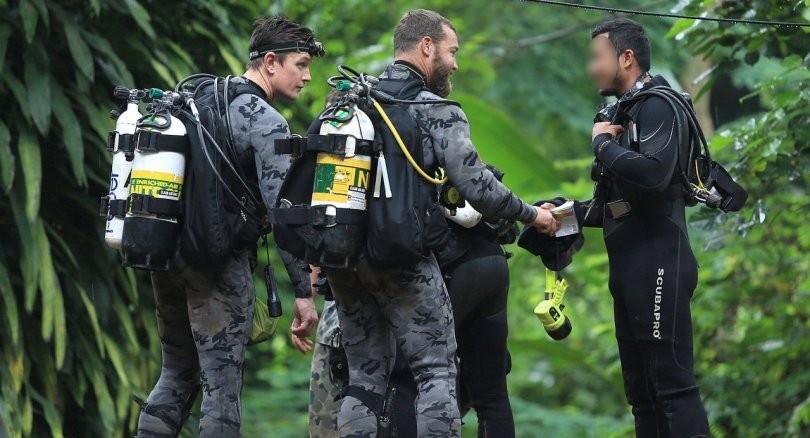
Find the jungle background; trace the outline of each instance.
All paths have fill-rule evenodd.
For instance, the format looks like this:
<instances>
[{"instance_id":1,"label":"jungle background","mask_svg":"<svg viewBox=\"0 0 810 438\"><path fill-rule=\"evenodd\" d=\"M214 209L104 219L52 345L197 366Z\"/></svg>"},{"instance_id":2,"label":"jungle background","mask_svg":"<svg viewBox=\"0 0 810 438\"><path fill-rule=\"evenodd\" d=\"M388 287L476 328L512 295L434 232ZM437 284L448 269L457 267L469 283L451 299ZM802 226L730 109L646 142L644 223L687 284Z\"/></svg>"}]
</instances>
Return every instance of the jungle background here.
<instances>
[{"instance_id":1,"label":"jungle background","mask_svg":"<svg viewBox=\"0 0 810 438\"><path fill-rule=\"evenodd\" d=\"M160 355L148 275L120 267L119 255L105 246L97 199L108 190L110 156L104 148L107 132L115 126L108 113L119 105L112 98L113 85L170 88L182 77L200 71L222 75L243 73L252 20L259 15L282 13L313 28L329 54L313 63L313 80L297 102L278 104L296 132L302 132L321 106L328 89L324 81L340 62L376 74L392 58L392 29L403 11L419 6L436 10L453 19L462 41L453 97L461 102L471 120L473 138L483 158L506 171L506 183L527 200L561 195L584 200L591 194L589 138L593 115L600 101L585 73L590 27L614 14L512 1L304 0L215 1L95 0L0 0L0 369L0 436L133 436L138 412L130 394L145 397L159 375ZM700 284L693 301L697 373L715 437L797 437L810 435L810 111L810 28L728 24L635 16L649 31L653 48L653 73L663 73L676 87L693 93L714 154L748 188L750 199L743 212L723 215L700 207L690 210L690 233L700 266ZM572 336L561 342L550 341L532 312L545 287L541 262L515 246L511 250L510 339L513 367L509 380L519 437L631 437L632 421L623 393L607 283L607 260L599 230L587 230L585 247L564 274L571 284L566 310L574 325ZM288 339L292 298L286 276L279 276L286 311L274 340L249 348L244 393L244 436L305 437L309 356L294 351ZM591 1L587 4L738 18L810 22L810 0ZM465 436L474 436L475 415L466 416ZM194 436L196 417L192 415L183 436ZM279 273L283 271L275 255L270 256ZM257 275L258 295L265 291Z\"/></svg>"}]
</instances>

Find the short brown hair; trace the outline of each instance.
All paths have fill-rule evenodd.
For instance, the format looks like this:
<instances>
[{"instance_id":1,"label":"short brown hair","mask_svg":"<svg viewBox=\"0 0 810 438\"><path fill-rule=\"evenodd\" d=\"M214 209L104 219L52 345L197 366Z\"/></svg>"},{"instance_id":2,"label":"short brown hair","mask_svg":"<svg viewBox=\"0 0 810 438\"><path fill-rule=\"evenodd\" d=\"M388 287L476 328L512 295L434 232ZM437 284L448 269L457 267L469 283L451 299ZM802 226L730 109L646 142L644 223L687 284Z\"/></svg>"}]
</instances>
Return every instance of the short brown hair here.
<instances>
[{"instance_id":1,"label":"short brown hair","mask_svg":"<svg viewBox=\"0 0 810 438\"><path fill-rule=\"evenodd\" d=\"M442 41L446 36L444 26L446 25L455 32L457 31L449 20L436 12L424 9L416 9L405 13L400 20L395 29L393 40L394 48L396 53L400 53L411 49L426 36L431 37L436 42Z\"/></svg>"},{"instance_id":2,"label":"short brown hair","mask_svg":"<svg viewBox=\"0 0 810 438\"><path fill-rule=\"evenodd\" d=\"M249 43L249 52L251 52L265 46L287 42L304 42L315 37L312 30L298 23L292 21L282 16L273 16L271 17L260 17L255 20L254 25L254 29L251 35ZM261 67L263 58L259 57L248 62L245 69L257 69ZM288 53L278 53L278 58L282 63Z\"/></svg>"},{"instance_id":3,"label":"short brown hair","mask_svg":"<svg viewBox=\"0 0 810 438\"><path fill-rule=\"evenodd\" d=\"M643 71L649 71L651 67L651 53L650 42L646 33L642 26L638 23L630 19L624 18L617 18L600 24L593 29L591 34L592 39L599 35L607 33L610 41L613 45L618 55L629 49L633 51L636 59Z\"/></svg>"}]
</instances>

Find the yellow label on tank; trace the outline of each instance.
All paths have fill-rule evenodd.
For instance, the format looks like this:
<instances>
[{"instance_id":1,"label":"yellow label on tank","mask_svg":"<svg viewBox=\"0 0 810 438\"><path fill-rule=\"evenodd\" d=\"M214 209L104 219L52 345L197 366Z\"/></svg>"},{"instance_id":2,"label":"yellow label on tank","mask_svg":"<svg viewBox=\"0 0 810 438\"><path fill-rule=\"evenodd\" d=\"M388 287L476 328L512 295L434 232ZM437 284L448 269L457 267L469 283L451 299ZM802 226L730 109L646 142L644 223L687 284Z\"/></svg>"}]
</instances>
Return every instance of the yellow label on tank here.
<instances>
[{"instance_id":1,"label":"yellow label on tank","mask_svg":"<svg viewBox=\"0 0 810 438\"><path fill-rule=\"evenodd\" d=\"M149 195L154 197L163 198L179 199L181 194L183 182L183 176L165 172L145 171L137 171L133 170L131 175L130 188L130 192L136 194Z\"/></svg>"},{"instance_id":2,"label":"yellow label on tank","mask_svg":"<svg viewBox=\"0 0 810 438\"><path fill-rule=\"evenodd\" d=\"M369 185L369 176L371 168L371 162L370 157L361 157L346 158L322 153L317 156L312 199L314 205L329 203L338 207L364 210L366 206L366 195Z\"/></svg>"}]
</instances>

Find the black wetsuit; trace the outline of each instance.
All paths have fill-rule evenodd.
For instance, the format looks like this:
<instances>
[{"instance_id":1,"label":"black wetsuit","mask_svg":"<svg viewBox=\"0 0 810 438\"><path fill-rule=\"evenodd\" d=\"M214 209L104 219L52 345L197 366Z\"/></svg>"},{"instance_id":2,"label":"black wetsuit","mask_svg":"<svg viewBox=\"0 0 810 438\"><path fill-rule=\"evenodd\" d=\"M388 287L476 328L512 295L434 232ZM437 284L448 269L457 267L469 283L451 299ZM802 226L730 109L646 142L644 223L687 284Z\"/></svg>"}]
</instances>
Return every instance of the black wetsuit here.
<instances>
[{"instance_id":1,"label":"black wetsuit","mask_svg":"<svg viewBox=\"0 0 810 438\"><path fill-rule=\"evenodd\" d=\"M688 134L676 121L676 113L660 96L626 101L621 109L630 116L623 124L625 132L616 140L609 134L598 135L593 142L594 154L607 170L602 182L606 192L606 202L616 208L605 208L602 223L610 268L610 290L614 300L615 326L627 398L632 407L638 437L700 437L709 435L707 416L701 401L693 370L693 349L690 301L697 284L698 268L688 240L682 184L679 175L679 161L685 164L689 143L685 140L679 145L679 129L684 140ZM655 77L649 85L668 85L661 77Z\"/></svg>"},{"instance_id":2,"label":"black wetsuit","mask_svg":"<svg viewBox=\"0 0 810 438\"><path fill-rule=\"evenodd\" d=\"M471 408L475 409L478 420L478 437L510 438L515 436L513 417L507 391L506 377L510 368L509 354L506 345L508 330L506 305L509 282L507 258L500 244L491 237L475 229L467 230L451 224L454 240L464 248L463 255L449 251L446 257L438 256L451 300L455 320L460 383L459 402L462 414ZM401 438L416 437L416 427L413 406L415 387L411 373L399 360L392 374L389 385L397 390L392 413L392 422Z\"/></svg>"}]
</instances>

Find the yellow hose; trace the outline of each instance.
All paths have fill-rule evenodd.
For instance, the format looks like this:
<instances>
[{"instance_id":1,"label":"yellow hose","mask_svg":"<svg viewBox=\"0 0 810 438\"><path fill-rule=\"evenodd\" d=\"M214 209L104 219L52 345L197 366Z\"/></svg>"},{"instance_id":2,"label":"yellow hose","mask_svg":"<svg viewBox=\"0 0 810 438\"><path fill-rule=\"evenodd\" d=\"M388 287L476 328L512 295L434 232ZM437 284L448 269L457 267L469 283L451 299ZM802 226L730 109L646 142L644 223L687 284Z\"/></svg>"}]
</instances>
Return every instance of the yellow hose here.
<instances>
[{"instance_id":1,"label":"yellow hose","mask_svg":"<svg viewBox=\"0 0 810 438\"><path fill-rule=\"evenodd\" d=\"M408 161L419 174L428 181L433 184L440 185L446 183L448 179L443 168L439 168L438 171L440 178L434 178L429 175L422 169L418 165L409 152L395 127L380 104L376 100L372 103L392 133L397 143Z\"/></svg>"}]
</instances>

